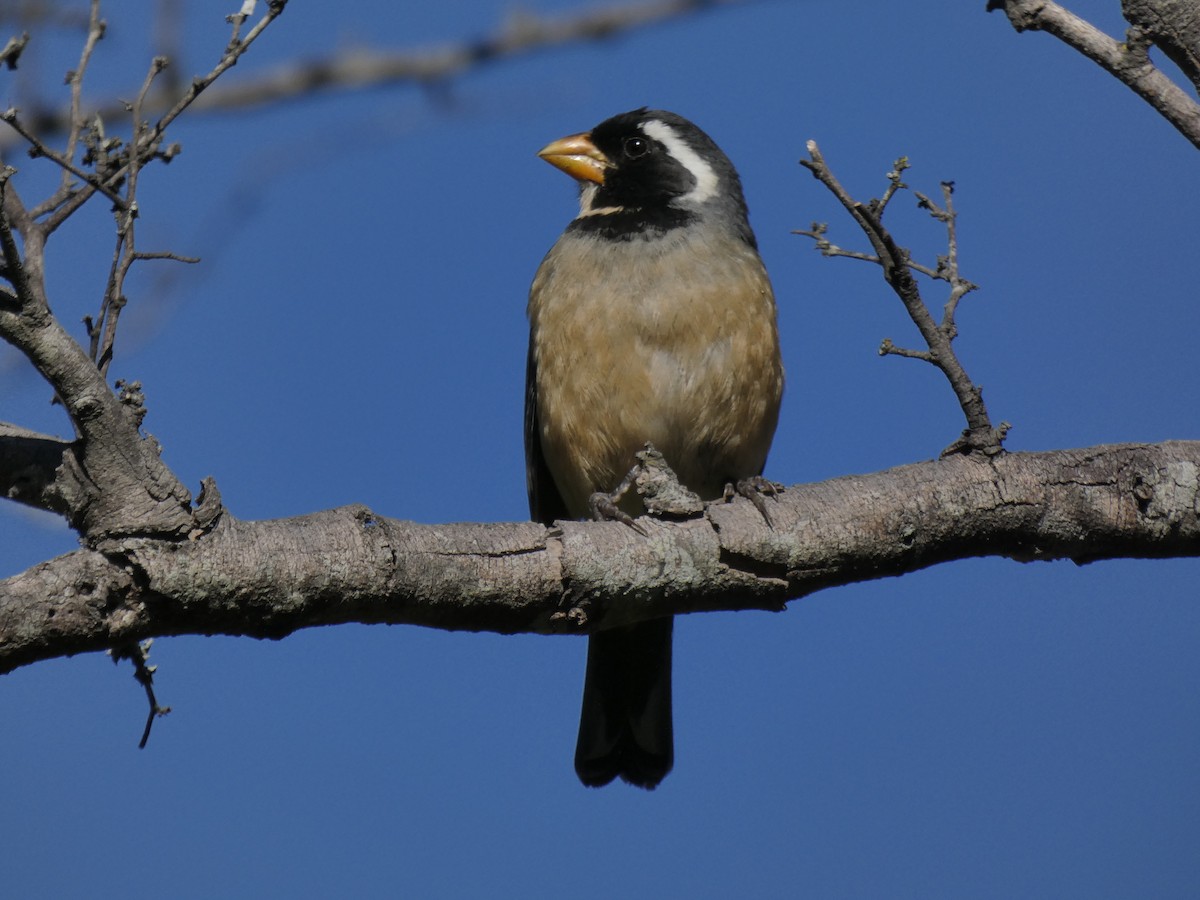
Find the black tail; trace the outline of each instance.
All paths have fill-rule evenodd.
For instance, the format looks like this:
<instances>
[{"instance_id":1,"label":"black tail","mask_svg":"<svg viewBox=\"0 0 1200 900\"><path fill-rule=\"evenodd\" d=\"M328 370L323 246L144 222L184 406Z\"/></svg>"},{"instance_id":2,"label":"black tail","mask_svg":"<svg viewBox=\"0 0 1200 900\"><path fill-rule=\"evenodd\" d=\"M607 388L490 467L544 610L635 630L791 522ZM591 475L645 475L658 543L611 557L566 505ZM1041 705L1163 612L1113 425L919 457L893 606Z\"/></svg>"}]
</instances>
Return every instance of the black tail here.
<instances>
[{"instance_id":1,"label":"black tail","mask_svg":"<svg viewBox=\"0 0 1200 900\"><path fill-rule=\"evenodd\" d=\"M587 787L602 787L618 776L630 784L647 789L654 789L673 767L673 738L671 696L671 654L673 621L671 617L593 634L590 639L575 764L577 775Z\"/></svg>"}]
</instances>

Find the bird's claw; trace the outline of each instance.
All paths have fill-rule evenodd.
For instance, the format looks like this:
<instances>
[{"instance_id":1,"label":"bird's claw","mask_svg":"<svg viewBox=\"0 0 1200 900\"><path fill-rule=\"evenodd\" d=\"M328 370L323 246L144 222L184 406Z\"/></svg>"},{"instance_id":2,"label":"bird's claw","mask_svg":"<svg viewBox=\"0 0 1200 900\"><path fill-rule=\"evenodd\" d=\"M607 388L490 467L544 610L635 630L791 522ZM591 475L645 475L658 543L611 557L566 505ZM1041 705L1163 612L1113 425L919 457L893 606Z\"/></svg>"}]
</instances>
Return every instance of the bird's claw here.
<instances>
[{"instance_id":1,"label":"bird's claw","mask_svg":"<svg viewBox=\"0 0 1200 900\"><path fill-rule=\"evenodd\" d=\"M749 500L759 512L768 526L775 528L765 498L769 496L774 499L785 490L784 485L756 475L726 485L724 495L725 502L729 502L735 496L740 496Z\"/></svg>"},{"instance_id":2,"label":"bird's claw","mask_svg":"<svg viewBox=\"0 0 1200 900\"><path fill-rule=\"evenodd\" d=\"M628 484L612 493L597 492L590 495L588 502L589 508L592 518L596 521L619 521L646 537L647 532L628 514L618 507L619 498L628 490Z\"/></svg>"}]
</instances>

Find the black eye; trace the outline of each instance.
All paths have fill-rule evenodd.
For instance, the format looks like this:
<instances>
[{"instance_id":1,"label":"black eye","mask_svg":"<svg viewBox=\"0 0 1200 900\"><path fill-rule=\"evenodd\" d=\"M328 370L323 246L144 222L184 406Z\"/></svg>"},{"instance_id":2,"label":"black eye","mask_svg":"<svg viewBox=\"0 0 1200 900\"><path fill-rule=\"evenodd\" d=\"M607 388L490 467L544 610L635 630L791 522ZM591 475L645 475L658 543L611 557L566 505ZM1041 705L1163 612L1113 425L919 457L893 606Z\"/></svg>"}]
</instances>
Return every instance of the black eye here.
<instances>
[{"instance_id":1,"label":"black eye","mask_svg":"<svg viewBox=\"0 0 1200 900\"><path fill-rule=\"evenodd\" d=\"M646 139L639 137L630 137L625 139L623 146L623 150L626 157L631 159L635 159L645 155L650 151L650 144Z\"/></svg>"}]
</instances>

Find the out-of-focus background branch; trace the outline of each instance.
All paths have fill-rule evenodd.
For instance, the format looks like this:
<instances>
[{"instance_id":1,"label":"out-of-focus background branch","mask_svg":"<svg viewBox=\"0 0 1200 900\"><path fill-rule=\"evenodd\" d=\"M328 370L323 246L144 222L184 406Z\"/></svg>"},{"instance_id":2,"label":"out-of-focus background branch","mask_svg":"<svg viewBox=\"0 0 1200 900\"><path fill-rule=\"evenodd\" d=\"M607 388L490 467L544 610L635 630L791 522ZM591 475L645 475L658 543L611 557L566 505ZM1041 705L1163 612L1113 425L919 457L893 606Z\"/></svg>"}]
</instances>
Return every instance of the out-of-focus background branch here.
<instances>
[{"instance_id":1,"label":"out-of-focus background branch","mask_svg":"<svg viewBox=\"0 0 1200 900\"><path fill-rule=\"evenodd\" d=\"M535 12L528 8L512 7L493 30L478 37L431 47L387 49L364 44L330 50L321 55L285 61L232 83L224 83L205 92L195 105L196 112L220 112L251 109L300 100L317 94L409 85L437 91L453 79L491 65L527 55L583 43L613 41L634 32L719 8L742 5L755 0L637 0L554 14ZM185 83L188 62L180 30L185 27L178 0L158 0L154 39L160 54L174 61L169 73L147 97L144 105L148 115L160 114L171 105ZM28 109L29 120L41 135L64 132L70 119L66 109L43 100ZM106 121L123 117L126 106L105 99L88 107ZM79 17L60 10L54 21L74 27ZM44 20L52 14L48 9L30 13L32 21ZM13 145L12 135L0 135L0 149ZM19 15L16 22L30 21Z\"/></svg>"}]
</instances>

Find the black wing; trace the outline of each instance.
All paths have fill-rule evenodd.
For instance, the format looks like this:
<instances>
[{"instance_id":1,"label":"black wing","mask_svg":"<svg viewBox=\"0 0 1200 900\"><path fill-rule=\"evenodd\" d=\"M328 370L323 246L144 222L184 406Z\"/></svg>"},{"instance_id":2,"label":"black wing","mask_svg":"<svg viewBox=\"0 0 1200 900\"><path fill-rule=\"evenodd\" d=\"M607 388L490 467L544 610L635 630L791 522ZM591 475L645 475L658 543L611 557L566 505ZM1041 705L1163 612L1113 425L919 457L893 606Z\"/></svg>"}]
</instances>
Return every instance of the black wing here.
<instances>
[{"instance_id":1,"label":"black wing","mask_svg":"<svg viewBox=\"0 0 1200 900\"><path fill-rule=\"evenodd\" d=\"M557 520L571 518L559 493L545 460L540 438L540 429L537 411L537 368L533 340L531 336L527 360L527 374L525 398L524 431L526 458L527 489L531 519L548 525Z\"/></svg>"}]
</instances>

